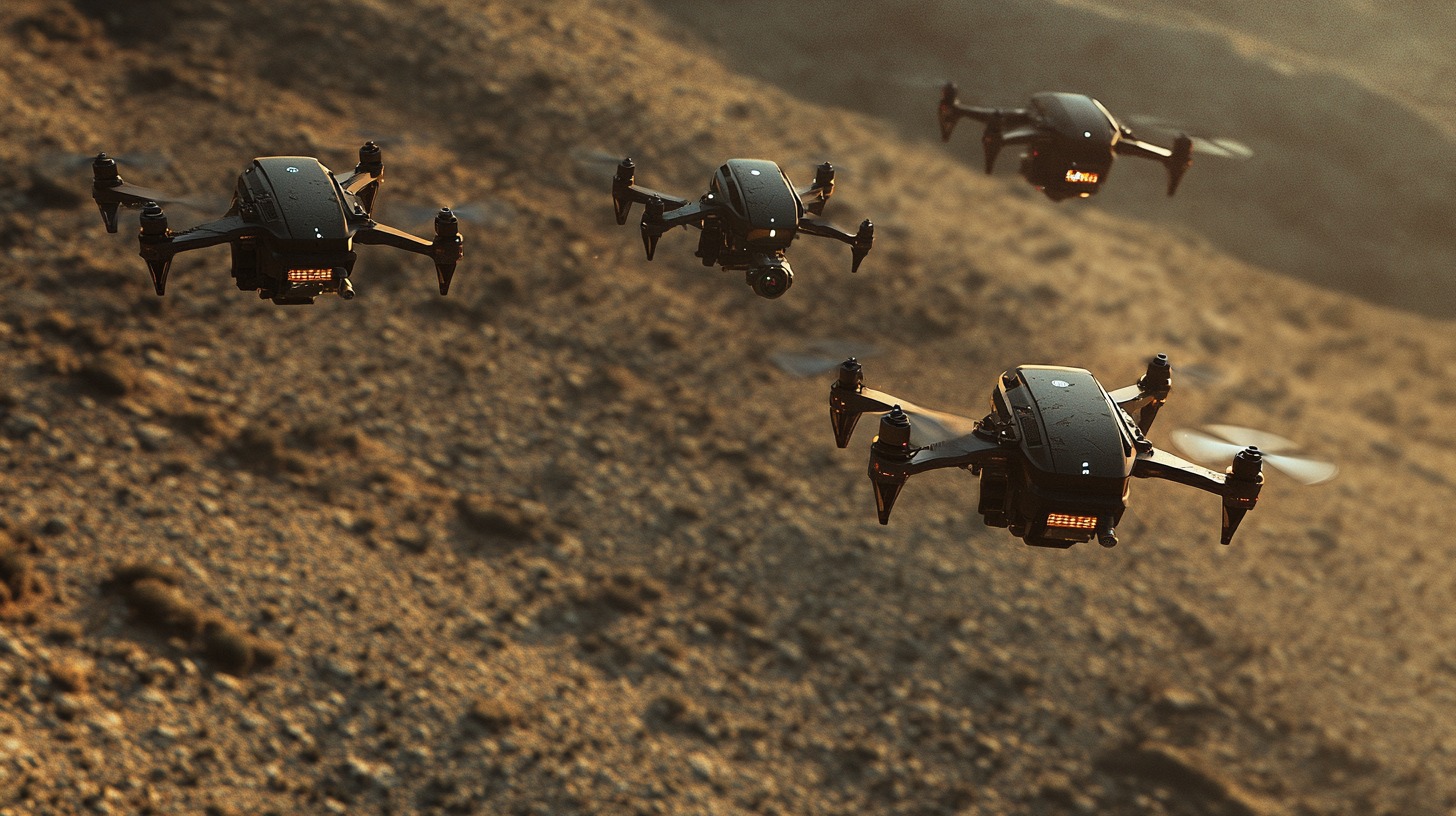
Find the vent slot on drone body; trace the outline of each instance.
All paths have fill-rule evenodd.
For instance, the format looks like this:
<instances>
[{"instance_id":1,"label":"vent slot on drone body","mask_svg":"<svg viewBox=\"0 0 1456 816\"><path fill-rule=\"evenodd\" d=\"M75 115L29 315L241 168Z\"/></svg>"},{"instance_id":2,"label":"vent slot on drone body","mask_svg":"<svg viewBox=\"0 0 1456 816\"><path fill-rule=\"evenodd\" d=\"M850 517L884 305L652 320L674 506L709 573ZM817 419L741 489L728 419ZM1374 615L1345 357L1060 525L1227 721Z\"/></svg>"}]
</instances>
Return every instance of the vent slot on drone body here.
<instances>
[{"instance_id":1,"label":"vent slot on drone body","mask_svg":"<svg viewBox=\"0 0 1456 816\"><path fill-rule=\"evenodd\" d=\"M1017 419L1022 431L1022 436L1028 446L1037 447L1044 443L1036 417L1028 406L1016 406Z\"/></svg>"}]
</instances>

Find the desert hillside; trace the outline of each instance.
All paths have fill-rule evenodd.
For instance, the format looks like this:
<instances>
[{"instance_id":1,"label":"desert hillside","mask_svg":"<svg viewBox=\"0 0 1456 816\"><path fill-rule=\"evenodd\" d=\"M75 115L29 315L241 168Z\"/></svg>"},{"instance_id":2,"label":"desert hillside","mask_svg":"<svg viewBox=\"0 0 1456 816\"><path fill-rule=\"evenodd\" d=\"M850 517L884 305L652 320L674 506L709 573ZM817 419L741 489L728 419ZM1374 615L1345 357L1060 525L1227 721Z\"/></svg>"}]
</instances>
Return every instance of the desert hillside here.
<instances>
[{"instance_id":1,"label":"desert hillside","mask_svg":"<svg viewBox=\"0 0 1456 816\"><path fill-rule=\"evenodd\" d=\"M1456 174L1451 131L1400 96L1336 66L1324 51L1294 63L1249 46L1250 30L1281 38L1280 12L1250 8L1244 30L1190 22L1187 13L1157 14L1169 5L1152 0L1123 0L1118 4L1021 0L991 4L912 0L893 13L843 9L827 0L789 5L753 0L707 8L663 2L657 7L680 18L726 63L810 101L878 115L915 143L939 141L933 113L942 81L956 81L965 102L1019 106L1036 90L1068 90L1095 95L1121 117L1167 123L1144 133L1169 145L1174 131L1237 139L1255 153L1247 162L1200 156L1172 202L1161 196L1165 178L1159 168L1135 161L1116 165L1117 182L1098 194L1098 208L1202 236L1237 258L1374 301L1444 318L1456 296L1456 244L1448 225ZM1341 28L1332 2L1311 13L1328 43L1351 42L1404 55L1407 45L1452 29L1436 20L1418 39L1398 36L1414 25ZM966 124L943 150L973 168L982 165L977 130ZM1020 187L1011 152L1000 160L997 177ZM1404 20L1400 5L1367 16ZM1290 50L1308 42L1302 37L1289 40ZM1283 4L1291 16L1305 4ZM1232 4L1213 5L1236 17ZM1145 15L1127 11L1157 5ZM1340 67L1359 57L1346 53Z\"/></svg>"},{"instance_id":2,"label":"desert hillside","mask_svg":"<svg viewBox=\"0 0 1456 816\"><path fill-rule=\"evenodd\" d=\"M264 3L12 0L0 16L0 584L0 813L916 814L1435 815L1456 809L1453 561L1444 527L1455 469L1449 228L1426 209L1449 203L1449 142L1435 123L1409 112L1406 155L1378 157L1362 131L1298 157L1313 124L1351 85L1328 73L1288 79L1208 32L1031 0L1000 5L1004 32L1075 17L1078 48L1041 47L1015 72L1009 47L966 66L960 3L825 19L822 4L734 3L693 11L632 2L319 2L308 19ZM772 365L772 355L828 341L881 349L865 361L868 383L933 406L978 415L997 373L1022 362L1083 365L1111 388L1135 381L1150 353L1168 352L1180 374L1151 438L1212 421L1254 426L1294 438L1343 467L1336 483L1308 489L1274 475L1232 547L1218 546L1218 500L1164 483L1137 483L1117 549L1036 550L978 523L975 478L951 472L916 477L882 528L864 474L868 432L838 451L825 418L826 375L797 380ZM180 256L166 298L152 295L127 214L121 235L106 235L88 195L87 155L119 154L128 181L177 190L203 209L169 208L175 227L212 216L252 156L307 154L342 172L366 137L385 145L381 220L421 231L419 208L461 205L466 257L446 299L423 258L366 247L353 276L359 298L283 309L232 288L224 248ZM981 175L971 136L931 143L933 91L878 83L963 68L1000 97L1070 82L1092 48L1130 66L1176 51L1168 81L1084 86L1112 105L1209 120L1257 149L1245 166L1199 162L1172 203L1159 197L1157 168L1120 163L1116 183L1094 201L1056 207L1008 175ZM771 157L803 181L824 158L844 168L827 214L847 227L873 217L878 243L857 276L842 245L807 240L794 248L795 288L772 303L691 257L694 235L670 232L649 264L635 230L612 223L606 157L633 155L643 184L692 195L726 157ZM1359 102L1381 112L1410 110L1372 79ZM801 49L817 40L836 70L817 70ZM1311 186L1279 191L1298 172Z\"/></svg>"}]
</instances>

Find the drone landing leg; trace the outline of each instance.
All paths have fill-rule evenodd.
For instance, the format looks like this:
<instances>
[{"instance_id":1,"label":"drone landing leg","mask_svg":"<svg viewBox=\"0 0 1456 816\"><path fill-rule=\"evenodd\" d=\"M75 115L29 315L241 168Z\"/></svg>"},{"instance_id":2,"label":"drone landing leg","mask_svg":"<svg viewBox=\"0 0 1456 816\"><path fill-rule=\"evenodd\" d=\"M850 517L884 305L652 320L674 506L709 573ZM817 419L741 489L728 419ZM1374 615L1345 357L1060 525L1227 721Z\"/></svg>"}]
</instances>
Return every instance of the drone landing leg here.
<instances>
[{"instance_id":1,"label":"drone landing leg","mask_svg":"<svg viewBox=\"0 0 1456 816\"><path fill-rule=\"evenodd\" d=\"M876 502L878 519L881 525L887 525L894 505L908 478L908 473L884 465L903 464L911 459L910 442L911 422L900 406L896 405L891 411L881 417L880 432L872 444L869 471Z\"/></svg>"},{"instance_id":2,"label":"drone landing leg","mask_svg":"<svg viewBox=\"0 0 1456 816\"><path fill-rule=\"evenodd\" d=\"M140 219L139 239L141 257L145 260L157 295L164 296L171 264L174 254L171 250L173 236L168 228L168 220L160 206L151 204L143 210Z\"/></svg>"}]
</instances>

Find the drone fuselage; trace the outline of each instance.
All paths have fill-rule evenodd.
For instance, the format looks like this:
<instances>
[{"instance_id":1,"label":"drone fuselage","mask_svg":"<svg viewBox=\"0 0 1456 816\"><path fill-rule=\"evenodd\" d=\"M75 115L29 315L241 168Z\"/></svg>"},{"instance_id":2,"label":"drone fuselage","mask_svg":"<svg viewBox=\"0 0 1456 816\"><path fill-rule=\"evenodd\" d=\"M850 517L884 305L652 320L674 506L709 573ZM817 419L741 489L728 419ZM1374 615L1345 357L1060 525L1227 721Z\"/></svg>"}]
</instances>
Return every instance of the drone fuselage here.
<instances>
[{"instance_id":1,"label":"drone fuselage","mask_svg":"<svg viewBox=\"0 0 1456 816\"><path fill-rule=\"evenodd\" d=\"M622 159L612 180L612 199L617 224L625 225L634 204L643 204L641 235L647 259L652 260L660 237L675 227L698 227L701 231L696 255L705 266L745 271L746 281L758 296L770 299L781 297L792 286L793 274L784 253L799 234L835 239L851 246L852 273L872 248L874 224L866 218L855 234L818 220L834 189L834 166L826 162L817 167L812 185L798 191L775 162L755 159L731 159L724 163L709 181L709 189L694 201L636 185L636 164L630 157Z\"/></svg>"},{"instance_id":2,"label":"drone fuselage","mask_svg":"<svg viewBox=\"0 0 1456 816\"><path fill-rule=\"evenodd\" d=\"M781 296L792 283L792 270L784 254L796 236L800 219L804 214L803 204L786 175L776 163L764 160L732 159L722 165L712 178L702 203L715 205L714 211L705 218L697 255L705 265L717 265L727 270L744 270L756 292L770 298Z\"/></svg>"},{"instance_id":3,"label":"drone fuselage","mask_svg":"<svg viewBox=\"0 0 1456 816\"><path fill-rule=\"evenodd\" d=\"M229 215L239 217L259 230L232 241L233 275L238 288L284 304L311 304L316 296L344 291L358 255L352 249L354 233L372 222L359 197L345 192L331 171L312 157L288 156L258 158L239 176Z\"/></svg>"},{"instance_id":4,"label":"drone fuselage","mask_svg":"<svg viewBox=\"0 0 1456 816\"><path fill-rule=\"evenodd\" d=\"M1088 197L1098 192L1110 172L1121 131L1112 115L1101 103L1089 96L1069 93L1049 92L1033 95L1028 109L1036 125L1037 133L1023 156L1020 171L1027 180L1050 198L1057 201L1074 197Z\"/></svg>"},{"instance_id":5,"label":"drone fuselage","mask_svg":"<svg viewBox=\"0 0 1456 816\"><path fill-rule=\"evenodd\" d=\"M160 203L170 197L126 182L119 175L116 159L100 152L93 161L92 195L109 234L117 232L119 209L140 207L138 246L157 295L164 296L173 260L178 253L228 244L232 251L232 275L239 290L254 291L280 305L309 304L320 294L335 293L348 300L356 294L349 279L356 259L354 244L385 245L433 258L441 295L446 295L461 257L463 242L456 216L446 207L435 214L433 242L376 222L370 218L384 172L382 149L372 141L362 146L354 173L341 181L314 157L291 156L256 158L238 177L230 209L220 218L174 233Z\"/></svg>"},{"instance_id":6,"label":"drone fuselage","mask_svg":"<svg viewBox=\"0 0 1456 816\"><path fill-rule=\"evenodd\" d=\"M999 430L1001 445L1009 450L1004 463L980 467L982 486L979 510L989 526L1005 527L1031 545L1062 548L1090 540L1101 529L1114 529L1124 512L1136 454L1136 427L1089 372L1078 368L1027 365L1004 374L992 395L992 414L987 421Z\"/></svg>"}]
</instances>

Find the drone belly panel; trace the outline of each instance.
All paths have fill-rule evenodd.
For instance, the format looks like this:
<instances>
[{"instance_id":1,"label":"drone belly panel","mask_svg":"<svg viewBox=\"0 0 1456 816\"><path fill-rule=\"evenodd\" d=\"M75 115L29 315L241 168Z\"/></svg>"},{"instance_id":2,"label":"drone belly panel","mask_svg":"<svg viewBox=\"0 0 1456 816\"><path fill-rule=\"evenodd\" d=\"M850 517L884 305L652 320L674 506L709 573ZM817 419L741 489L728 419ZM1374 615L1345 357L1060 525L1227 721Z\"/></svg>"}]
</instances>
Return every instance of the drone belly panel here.
<instances>
[{"instance_id":1,"label":"drone belly panel","mask_svg":"<svg viewBox=\"0 0 1456 816\"><path fill-rule=\"evenodd\" d=\"M258 208L274 235L281 241L293 244L286 249L296 251L348 251L351 234L341 201L341 191L332 173L314 158L289 156L254 159L253 169L265 188L259 198Z\"/></svg>"}]
</instances>

